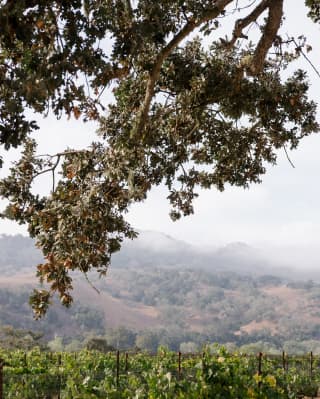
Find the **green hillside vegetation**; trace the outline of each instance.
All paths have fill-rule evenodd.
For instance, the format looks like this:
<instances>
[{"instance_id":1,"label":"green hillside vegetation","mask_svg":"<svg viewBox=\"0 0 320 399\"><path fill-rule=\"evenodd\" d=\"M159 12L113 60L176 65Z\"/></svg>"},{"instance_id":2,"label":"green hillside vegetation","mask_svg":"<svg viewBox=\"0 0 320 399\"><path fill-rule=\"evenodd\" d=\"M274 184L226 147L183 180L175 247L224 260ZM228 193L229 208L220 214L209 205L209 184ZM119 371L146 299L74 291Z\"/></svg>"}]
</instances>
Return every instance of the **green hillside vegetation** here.
<instances>
[{"instance_id":1,"label":"green hillside vegetation","mask_svg":"<svg viewBox=\"0 0 320 399\"><path fill-rule=\"evenodd\" d=\"M181 253L180 261L176 267L173 262L165 264L164 259L170 255L153 251L153 264L150 263L152 251L149 247L149 256L145 262L139 256L133 258L134 247L130 248L130 259L136 259L135 265L131 262L114 265L105 279L89 278L95 290L79 275L75 275L75 303L71 309L66 309L59 304L54 305L43 320L34 322L28 300L29 294L35 283L27 265L28 256L34 259L39 255L33 248L31 240L18 236L13 237L3 236L0 240L0 253L1 265L0 294L1 346L15 346L14 330L24 330L27 338L26 347L30 348L30 331L43 333L42 342L55 350L66 349L74 350L84 347L91 339L98 338L115 348L123 349L135 347L155 351L159 345L168 346L171 350L196 351L205 343L220 342L231 348L243 346L247 351L266 350L276 352L284 348L289 352L304 352L312 350L320 353L320 284L312 281L288 280L279 269L279 275L261 274L258 263L255 273L241 272L240 267L235 271L223 270L215 257L210 258L213 264L205 264L203 268L188 265L187 258Z\"/></svg>"}]
</instances>

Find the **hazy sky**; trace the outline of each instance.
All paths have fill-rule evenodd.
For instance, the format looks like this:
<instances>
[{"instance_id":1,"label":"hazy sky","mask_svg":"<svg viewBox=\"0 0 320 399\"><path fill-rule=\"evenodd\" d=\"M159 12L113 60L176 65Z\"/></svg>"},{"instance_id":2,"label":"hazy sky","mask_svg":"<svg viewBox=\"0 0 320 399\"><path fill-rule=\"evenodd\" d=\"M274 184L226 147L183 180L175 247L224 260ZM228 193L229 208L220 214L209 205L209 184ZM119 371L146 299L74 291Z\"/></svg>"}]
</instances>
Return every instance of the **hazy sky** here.
<instances>
[{"instance_id":1,"label":"hazy sky","mask_svg":"<svg viewBox=\"0 0 320 399\"><path fill-rule=\"evenodd\" d=\"M319 182L320 160L320 134L304 139L297 151L289 154L296 168L290 165L283 152L280 152L277 166L269 167L261 185L252 185L248 191L238 188L227 188L222 194L214 190L200 192L200 197L195 203L195 215L173 223L168 216L169 209L166 197L166 191L161 187L154 189L145 203L133 206L128 218L136 228L161 231L194 244L210 246L217 246L233 241L242 241L259 246L267 245L283 247L294 246L298 248L312 248L312 258L319 259L316 249L320 244L320 186ZM38 134L40 142L39 153L60 151L67 145L80 148L94 140L94 125L90 124L82 125L78 122L66 121L57 122L53 119L49 118L41 122L41 130ZM320 70L320 26L313 24L307 19L303 0L288 1L287 20L284 25L289 34L305 34L314 48L309 57ZM320 79L303 58L297 66L307 69L312 86L310 93L316 102L320 102ZM10 222L0 220L0 233L12 234L25 231L22 227ZM5 160L10 156L2 152ZM43 179L39 185L47 183Z\"/></svg>"}]
</instances>

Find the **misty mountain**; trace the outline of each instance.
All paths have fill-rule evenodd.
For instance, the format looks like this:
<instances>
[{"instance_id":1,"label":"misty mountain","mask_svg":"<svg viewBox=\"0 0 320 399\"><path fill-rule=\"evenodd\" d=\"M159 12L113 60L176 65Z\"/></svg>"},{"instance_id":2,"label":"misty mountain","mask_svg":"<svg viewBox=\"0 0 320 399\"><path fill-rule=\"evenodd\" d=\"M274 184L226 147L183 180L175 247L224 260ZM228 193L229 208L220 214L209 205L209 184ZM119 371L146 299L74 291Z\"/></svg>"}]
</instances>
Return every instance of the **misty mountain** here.
<instances>
[{"instance_id":1,"label":"misty mountain","mask_svg":"<svg viewBox=\"0 0 320 399\"><path fill-rule=\"evenodd\" d=\"M130 268L139 265L147 266L151 267L156 266L166 268L176 266L181 267L186 266L191 267L198 266L201 261L200 259L202 255L200 250L185 242L175 239L168 235L162 233L151 231L140 231L138 237L133 240L125 240L120 251L113 255L111 267L123 267Z\"/></svg>"},{"instance_id":2,"label":"misty mountain","mask_svg":"<svg viewBox=\"0 0 320 399\"><path fill-rule=\"evenodd\" d=\"M31 239L21 236L0 236L0 327L8 323L16 328L29 328L43 331L49 340L56 336L81 337L103 333L107 329L124 327L138 331L153 329L171 331L179 342L226 342L247 343L262 339L280 345L286 340L311 339L320 340L320 285L302 278L293 280L293 274L267 259L260 250L243 243L232 243L223 247L204 250L175 239L162 233L143 231L135 241L124 241L122 250L115 256L106 278L99 279L97 275L92 273L89 278L100 294L79 274L74 276L74 305L69 309L65 309L56 301L49 311L45 319L34 323L28 297L37 283L35 277L35 266L42 258Z\"/></svg>"},{"instance_id":3,"label":"misty mountain","mask_svg":"<svg viewBox=\"0 0 320 399\"><path fill-rule=\"evenodd\" d=\"M182 267L194 269L200 269L212 272L219 271L235 271L241 273L257 275L272 274L283 276L288 276L288 268L280 265L273 261L269 260L265 254L260 250L242 242L230 243L222 247L213 247L212 249L197 247L183 241L177 240L170 236L159 232L149 231L140 231L137 239L133 240L125 240L119 253L113 256L111 267L119 267L134 268L138 266L151 267L164 267L162 268Z\"/></svg>"},{"instance_id":4,"label":"misty mountain","mask_svg":"<svg viewBox=\"0 0 320 399\"><path fill-rule=\"evenodd\" d=\"M4 273L12 271L12 269L17 269L21 270L23 269L32 270L32 267L36 265L42 261L42 255L40 250L36 248L34 242L31 238L20 235L0 235L0 264L1 272Z\"/></svg>"},{"instance_id":5,"label":"misty mountain","mask_svg":"<svg viewBox=\"0 0 320 399\"><path fill-rule=\"evenodd\" d=\"M231 243L219 248L205 249L195 246L162 233L153 231L140 231L138 238L131 240L124 240L121 250L113 256L110 270L117 268L153 267L162 268L189 268L197 270L205 270L210 272L223 271L234 271L241 273L257 275L272 274L283 277L288 275L288 267L283 267L273 260L271 260L260 250L241 242ZM0 265L2 273L9 273L13 270L35 271L34 266L42 261L41 252L35 247L34 242L31 238L20 235L11 236L7 235L0 235Z\"/></svg>"}]
</instances>

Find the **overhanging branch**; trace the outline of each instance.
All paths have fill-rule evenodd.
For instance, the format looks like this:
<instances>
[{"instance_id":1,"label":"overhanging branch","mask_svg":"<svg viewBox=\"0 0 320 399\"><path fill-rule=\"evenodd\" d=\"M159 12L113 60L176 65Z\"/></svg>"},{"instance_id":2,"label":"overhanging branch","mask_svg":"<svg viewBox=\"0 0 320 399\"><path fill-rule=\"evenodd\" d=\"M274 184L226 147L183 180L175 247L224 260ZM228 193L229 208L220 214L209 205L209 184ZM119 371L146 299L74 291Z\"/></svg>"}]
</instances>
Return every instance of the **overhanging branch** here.
<instances>
[{"instance_id":1,"label":"overhanging branch","mask_svg":"<svg viewBox=\"0 0 320 399\"><path fill-rule=\"evenodd\" d=\"M283 0L269 0L268 3L269 12L267 22L263 31L263 33L255 51L252 62L249 67L249 72L252 76L256 76L262 71L265 59L269 50L270 49L275 38L276 37L281 24L283 13Z\"/></svg>"},{"instance_id":2,"label":"overhanging branch","mask_svg":"<svg viewBox=\"0 0 320 399\"><path fill-rule=\"evenodd\" d=\"M267 9L269 4L269 0L263 0L251 13L244 18L243 19L239 19L236 21L233 33L233 36L231 40L228 44L228 47L232 47L234 45L238 38L240 38L245 37L243 33L243 29L247 27L250 24L256 21L261 14Z\"/></svg>"},{"instance_id":3,"label":"overhanging branch","mask_svg":"<svg viewBox=\"0 0 320 399\"><path fill-rule=\"evenodd\" d=\"M232 2L232 0L217 0L213 9L209 10L199 19L195 18L191 18L180 31L160 52L157 57L150 73L146 88L145 97L139 113L137 117L137 121L131 133L131 137L142 137L144 127L147 120L150 107L153 96L156 83L159 77L162 65L165 60L176 47L192 32L203 24L213 19L218 17L228 4Z\"/></svg>"}]
</instances>

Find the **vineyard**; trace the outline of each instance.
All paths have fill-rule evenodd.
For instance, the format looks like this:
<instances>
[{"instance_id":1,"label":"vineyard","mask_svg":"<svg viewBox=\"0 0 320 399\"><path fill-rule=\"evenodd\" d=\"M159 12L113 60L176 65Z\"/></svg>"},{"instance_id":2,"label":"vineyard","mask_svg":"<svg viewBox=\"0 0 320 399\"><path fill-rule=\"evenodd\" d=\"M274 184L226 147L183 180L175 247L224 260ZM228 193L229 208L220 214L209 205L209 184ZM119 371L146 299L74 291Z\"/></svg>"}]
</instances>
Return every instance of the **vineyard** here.
<instances>
[{"instance_id":1,"label":"vineyard","mask_svg":"<svg viewBox=\"0 0 320 399\"><path fill-rule=\"evenodd\" d=\"M304 357L275 356L260 354L256 356L240 354L230 354L220 347L214 354L208 351L195 355L176 353L161 349L154 355L143 353L127 353L111 352L106 354L86 351L74 353L48 353L35 350L27 353L20 351L9 352L1 351L0 384L0 399L89 399L102 398L119 399L123 398L142 399L180 399L219 398L223 399L242 398L301 398L305 396L315 396L320 378L320 359L310 354Z\"/></svg>"}]
</instances>

